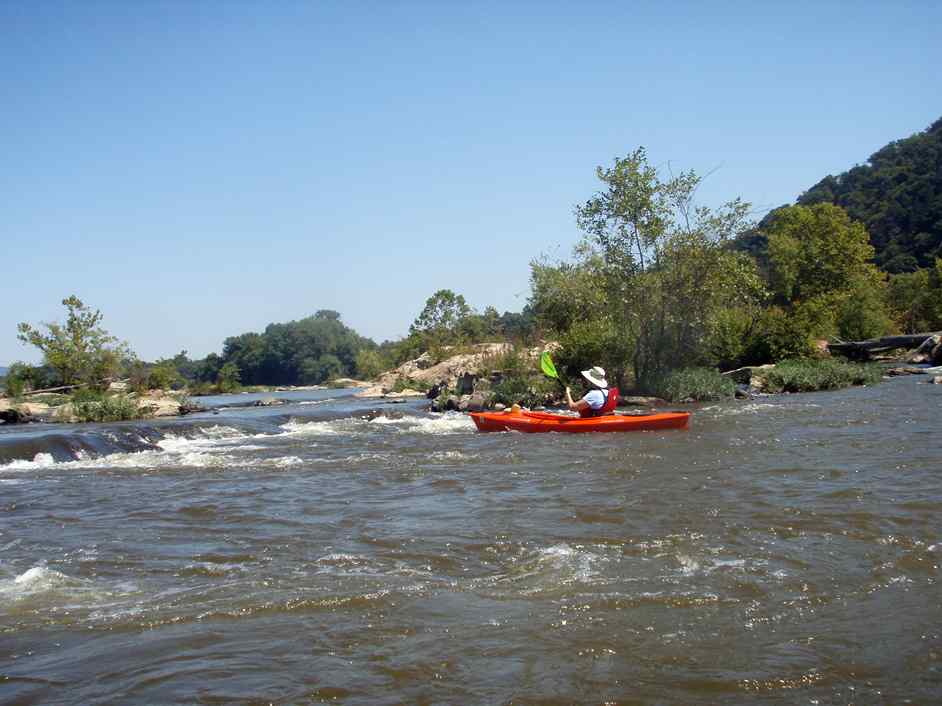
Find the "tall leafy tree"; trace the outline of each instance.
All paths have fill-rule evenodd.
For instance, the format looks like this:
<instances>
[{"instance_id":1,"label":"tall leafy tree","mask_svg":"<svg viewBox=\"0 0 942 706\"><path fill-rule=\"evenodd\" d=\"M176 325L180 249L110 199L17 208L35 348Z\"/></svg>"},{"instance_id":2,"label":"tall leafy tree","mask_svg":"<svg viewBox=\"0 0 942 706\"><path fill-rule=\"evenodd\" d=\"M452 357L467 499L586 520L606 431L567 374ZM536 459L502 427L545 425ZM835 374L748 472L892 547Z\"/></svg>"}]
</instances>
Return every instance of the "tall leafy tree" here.
<instances>
[{"instance_id":1,"label":"tall leafy tree","mask_svg":"<svg viewBox=\"0 0 942 706\"><path fill-rule=\"evenodd\" d=\"M65 323L46 323L37 328L25 322L18 325L18 339L35 346L42 351L45 364L53 369L63 384L97 384L117 374L125 360L132 356L128 346L107 332L101 325L103 316L99 310L92 310L74 295L61 301L68 311Z\"/></svg>"},{"instance_id":2,"label":"tall leafy tree","mask_svg":"<svg viewBox=\"0 0 942 706\"><path fill-rule=\"evenodd\" d=\"M842 208L829 203L821 203L808 207L797 205L779 209L766 227L770 282L778 303L805 321L808 336L828 337L836 334L843 338L858 340L886 332L891 324L884 302L885 275L871 262L874 252L863 224L852 220Z\"/></svg>"},{"instance_id":3,"label":"tall leafy tree","mask_svg":"<svg viewBox=\"0 0 942 706\"><path fill-rule=\"evenodd\" d=\"M749 205L736 198L716 210L697 205L693 199L701 178L691 171L663 176L649 163L643 147L623 158L617 158L611 167L600 167L595 170L603 188L576 210L576 217L590 244L602 257L602 274L596 286L604 289L607 313L624 350L631 350L631 365L636 381L648 386L668 370L702 362L707 348L707 337L715 314L730 302L755 300L763 295L763 288L753 261L724 247L730 238L745 228Z\"/></svg>"}]
</instances>

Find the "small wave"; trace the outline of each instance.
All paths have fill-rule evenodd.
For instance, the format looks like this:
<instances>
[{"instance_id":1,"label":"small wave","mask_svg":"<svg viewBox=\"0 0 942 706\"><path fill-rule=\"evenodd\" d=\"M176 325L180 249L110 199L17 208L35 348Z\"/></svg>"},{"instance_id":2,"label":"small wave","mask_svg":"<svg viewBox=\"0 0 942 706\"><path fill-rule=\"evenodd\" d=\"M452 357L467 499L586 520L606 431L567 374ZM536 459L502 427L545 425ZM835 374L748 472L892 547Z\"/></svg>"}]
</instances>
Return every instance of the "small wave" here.
<instances>
[{"instance_id":1,"label":"small wave","mask_svg":"<svg viewBox=\"0 0 942 706\"><path fill-rule=\"evenodd\" d=\"M113 595L113 593L91 581L70 576L45 566L34 566L11 580L0 580L0 605L9 605L16 606L25 603L45 602L52 601L59 606L64 602L70 605L96 603Z\"/></svg>"},{"instance_id":2,"label":"small wave","mask_svg":"<svg viewBox=\"0 0 942 706\"><path fill-rule=\"evenodd\" d=\"M441 415L432 417L412 416L406 416L399 418L378 417L372 420L373 424L405 427L400 432L442 435L473 431L475 427L469 416L458 412L449 412Z\"/></svg>"}]
</instances>

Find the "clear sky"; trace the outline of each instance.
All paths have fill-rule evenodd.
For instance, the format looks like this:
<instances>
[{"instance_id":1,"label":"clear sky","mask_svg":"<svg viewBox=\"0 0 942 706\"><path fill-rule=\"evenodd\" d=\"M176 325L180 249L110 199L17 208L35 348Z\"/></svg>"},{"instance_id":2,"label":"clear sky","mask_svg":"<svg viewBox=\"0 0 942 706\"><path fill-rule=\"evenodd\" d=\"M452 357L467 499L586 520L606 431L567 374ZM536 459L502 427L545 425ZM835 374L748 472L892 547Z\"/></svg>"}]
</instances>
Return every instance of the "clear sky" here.
<instances>
[{"instance_id":1,"label":"clear sky","mask_svg":"<svg viewBox=\"0 0 942 706\"><path fill-rule=\"evenodd\" d=\"M643 144L653 163L712 173L700 194L708 206L742 195L760 214L795 197L823 177L861 162L887 142L920 131L942 115L942 2L296 2L99 2L6 1L0 4L0 264L0 364L38 358L16 339L16 323L62 319L61 299L73 293L105 314L104 325L148 360L187 349L193 357L220 350L225 337L334 308L359 332L379 340L401 336L434 290L451 287L476 307L520 311L528 294L529 261L543 253L567 257L579 236L571 210L597 188L593 169Z\"/></svg>"}]
</instances>

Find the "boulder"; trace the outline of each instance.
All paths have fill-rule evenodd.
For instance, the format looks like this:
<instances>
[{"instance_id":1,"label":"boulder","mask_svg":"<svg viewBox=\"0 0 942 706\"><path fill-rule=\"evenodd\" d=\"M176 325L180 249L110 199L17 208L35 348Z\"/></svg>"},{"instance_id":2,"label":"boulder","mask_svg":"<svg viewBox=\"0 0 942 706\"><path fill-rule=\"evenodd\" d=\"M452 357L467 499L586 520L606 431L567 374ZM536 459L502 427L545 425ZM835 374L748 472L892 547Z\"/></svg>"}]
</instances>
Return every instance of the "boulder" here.
<instances>
[{"instance_id":1,"label":"boulder","mask_svg":"<svg viewBox=\"0 0 942 706\"><path fill-rule=\"evenodd\" d=\"M447 411L454 411L458 410L461 399L455 395L449 395L445 401L444 409Z\"/></svg>"},{"instance_id":2,"label":"boulder","mask_svg":"<svg viewBox=\"0 0 942 706\"><path fill-rule=\"evenodd\" d=\"M363 387L368 384L362 381L351 378L337 378L330 381L329 387L335 389L339 389L357 387Z\"/></svg>"},{"instance_id":3,"label":"boulder","mask_svg":"<svg viewBox=\"0 0 942 706\"><path fill-rule=\"evenodd\" d=\"M0 420L6 424L22 424L32 421L32 415L25 411L18 408L10 407L7 407L0 409Z\"/></svg>"},{"instance_id":4,"label":"boulder","mask_svg":"<svg viewBox=\"0 0 942 706\"><path fill-rule=\"evenodd\" d=\"M254 401L254 406L262 407L275 406L284 404L284 400L282 400L272 397L268 397Z\"/></svg>"},{"instance_id":5,"label":"boulder","mask_svg":"<svg viewBox=\"0 0 942 706\"><path fill-rule=\"evenodd\" d=\"M493 399L493 395L483 392L474 392L469 397L467 407L461 411L478 412L484 411L489 405Z\"/></svg>"},{"instance_id":6,"label":"boulder","mask_svg":"<svg viewBox=\"0 0 942 706\"><path fill-rule=\"evenodd\" d=\"M937 350L942 355L942 336L936 334L929 337L907 357L906 362L913 363L942 362L942 361L934 358L937 354Z\"/></svg>"},{"instance_id":7,"label":"boulder","mask_svg":"<svg viewBox=\"0 0 942 706\"><path fill-rule=\"evenodd\" d=\"M910 367L900 367L896 368L893 368L886 371L886 375L892 377L898 376L917 375L926 374L926 369Z\"/></svg>"},{"instance_id":8,"label":"boulder","mask_svg":"<svg viewBox=\"0 0 942 706\"><path fill-rule=\"evenodd\" d=\"M354 397L359 398L365 398L382 397L391 389L377 383L376 385L372 385L358 392L354 393Z\"/></svg>"},{"instance_id":9,"label":"boulder","mask_svg":"<svg viewBox=\"0 0 942 706\"><path fill-rule=\"evenodd\" d=\"M170 397L150 397L141 400L138 405L138 409L141 415L154 418L179 416L181 412L181 402L178 398Z\"/></svg>"},{"instance_id":10,"label":"boulder","mask_svg":"<svg viewBox=\"0 0 942 706\"><path fill-rule=\"evenodd\" d=\"M399 392L389 392L384 395L384 397L389 398L420 397L426 397L426 393L414 389L406 388Z\"/></svg>"},{"instance_id":11,"label":"boulder","mask_svg":"<svg viewBox=\"0 0 942 706\"><path fill-rule=\"evenodd\" d=\"M743 385L747 385L754 389L761 389L765 382L765 373L775 367L773 363L759 366L747 366L725 372L722 375L731 379L738 384Z\"/></svg>"},{"instance_id":12,"label":"boulder","mask_svg":"<svg viewBox=\"0 0 942 706\"><path fill-rule=\"evenodd\" d=\"M942 384L942 376L933 376L930 381L933 384Z\"/></svg>"},{"instance_id":13,"label":"boulder","mask_svg":"<svg viewBox=\"0 0 942 706\"><path fill-rule=\"evenodd\" d=\"M620 396L618 402L618 406L644 406L665 405L668 403L661 398L642 396Z\"/></svg>"},{"instance_id":14,"label":"boulder","mask_svg":"<svg viewBox=\"0 0 942 706\"><path fill-rule=\"evenodd\" d=\"M473 393L477 377L478 376L470 372L464 372L456 378L455 390L458 395L467 395Z\"/></svg>"}]
</instances>

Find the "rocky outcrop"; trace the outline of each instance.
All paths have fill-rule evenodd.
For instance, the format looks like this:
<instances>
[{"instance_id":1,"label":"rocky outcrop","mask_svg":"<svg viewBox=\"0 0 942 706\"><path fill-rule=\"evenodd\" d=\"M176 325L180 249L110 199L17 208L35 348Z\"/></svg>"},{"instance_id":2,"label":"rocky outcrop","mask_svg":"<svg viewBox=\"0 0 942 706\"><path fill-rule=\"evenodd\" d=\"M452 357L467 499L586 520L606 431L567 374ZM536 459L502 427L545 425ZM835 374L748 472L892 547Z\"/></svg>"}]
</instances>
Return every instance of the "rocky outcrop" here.
<instances>
[{"instance_id":1,"label":"rocky outcrop","mask_svg":"<svg viewBox=\"0 0 942 706\"><path fill-rule=\"evenodd\" d=\"M14 404L11 400L4 398L0 398L0 420L6 424L22 424L44 420L49 416L51 408L48 404L34 402L30 403L18 403Z\"/></svg>"},{"instance_id":2,"label":"rocky outcrop","mask_svg":"<svg viewBox=\"0 0 942 706\"><path fill-rule=\"evenodd\" d=\"M427 353L423 353L419 358L405 362L397 368L382 375L368 387L355 395L359 397L377 397L388 396L398 385L410 380L420 384L423 389L435 390L434 395L430 394L430 398L437 397L442 390L454 390L460 395L471 394L480 388L482 383L479 373L489 359L511 351L513 347L510 343L485 343L473 346L469 351L458 353L436 363ZM557 344L548 344L531 349L526 353L536 362L544 350L553 350Z\"/></svg>"}]
</instances>

